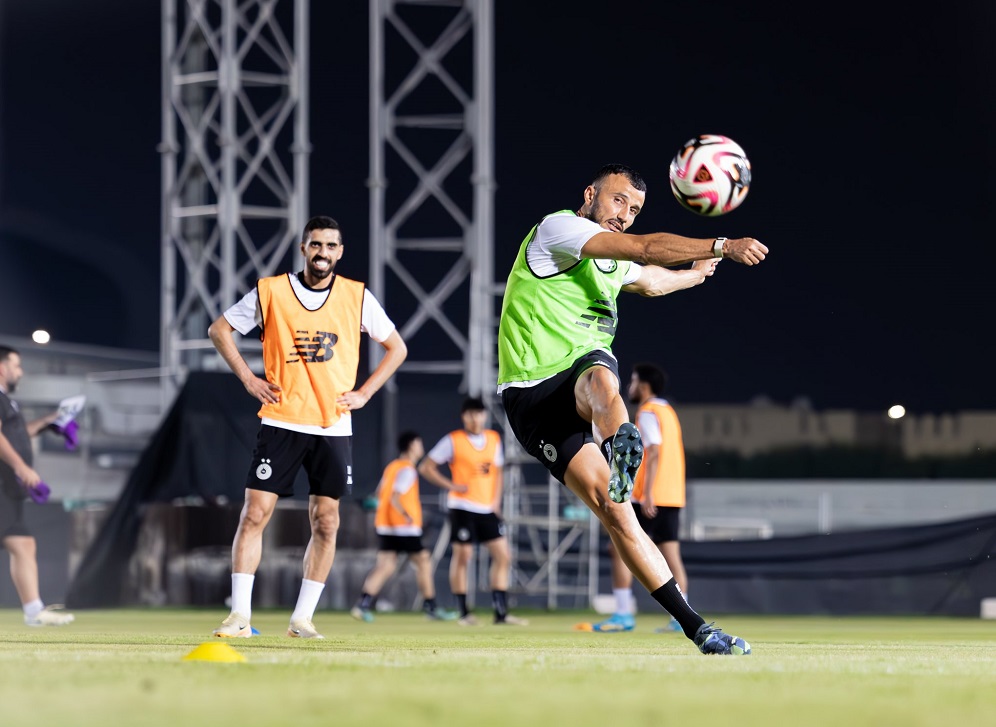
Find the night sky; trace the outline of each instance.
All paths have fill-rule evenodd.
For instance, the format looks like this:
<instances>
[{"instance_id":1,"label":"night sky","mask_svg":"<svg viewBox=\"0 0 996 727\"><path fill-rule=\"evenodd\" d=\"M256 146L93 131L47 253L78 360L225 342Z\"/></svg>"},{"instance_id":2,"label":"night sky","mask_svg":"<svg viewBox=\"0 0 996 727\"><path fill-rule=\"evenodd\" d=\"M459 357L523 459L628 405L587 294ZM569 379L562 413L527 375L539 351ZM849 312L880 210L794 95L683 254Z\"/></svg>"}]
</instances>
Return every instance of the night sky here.
<instances>
[{"instance_id":1,"label":"night sky","mask_svg":"<svg viewBox=\"0 0 996 727\"><path fill-rule=\"evenodd\" d=\"M581 193L595 170L606 162L623 162L641 171L649 185L646 208L630 231L757 237L772 249L768 261L751 270L727 261L705 285L657 301L623 295L616 352L624 368L639 360L659 361L671 374L673 398L683 402L744 402L763 394L780 403L807 396L816 408L881 409L898 402L915 412L996 409L993 357L994 294L988 279L992 257L996 111L996 5L980 0L918 12L902 5L826 3L815 9L789 2L610 3L575 0L496 0L496 275L503 279L526 232L545 213L581 205ZM59 340L155 350L159 342L160 190L160 5L156 0L4 0L0 13L0 332L23 337L44 326ZM335 216L346 230L346 254L338 270L349 277L368 278L367 2L312 2L311 212ZM746 148L755 179L744 206L724 218L704 220L678 207L667 186L668 162L685 140L700 133L728 134Z\"/></svg>"}]
</instances>

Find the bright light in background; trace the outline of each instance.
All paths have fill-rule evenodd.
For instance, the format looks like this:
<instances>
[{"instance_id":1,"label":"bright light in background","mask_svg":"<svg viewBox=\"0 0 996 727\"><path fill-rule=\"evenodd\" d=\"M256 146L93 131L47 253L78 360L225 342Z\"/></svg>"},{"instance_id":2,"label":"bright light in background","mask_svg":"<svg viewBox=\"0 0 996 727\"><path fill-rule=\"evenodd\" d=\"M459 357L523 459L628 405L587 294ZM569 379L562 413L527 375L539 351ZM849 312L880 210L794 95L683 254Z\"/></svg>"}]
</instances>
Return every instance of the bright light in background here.
<instances>
[{"instance_id":1,"label":"bright light in background","mask_svg":"<svg viewBox=\"0 0 996 727\"><path fill-rule=\"evenodd\" d=\"M35 343L42 344L47 344L51 338L49 333L43 329L39 329L32 333L32 339Z\"/></svg>"},{"instance_id":2,"label":"bright light in background","mask_svg":"<svg viewBox=\"0 0 996 727\"><path fill-rule=\"evenodd\" d=\"M887 411L888 418L895 419L899 419L903 417L906 412L905 408L901 405L892 405Z\"/></svg>"}]
</instances>

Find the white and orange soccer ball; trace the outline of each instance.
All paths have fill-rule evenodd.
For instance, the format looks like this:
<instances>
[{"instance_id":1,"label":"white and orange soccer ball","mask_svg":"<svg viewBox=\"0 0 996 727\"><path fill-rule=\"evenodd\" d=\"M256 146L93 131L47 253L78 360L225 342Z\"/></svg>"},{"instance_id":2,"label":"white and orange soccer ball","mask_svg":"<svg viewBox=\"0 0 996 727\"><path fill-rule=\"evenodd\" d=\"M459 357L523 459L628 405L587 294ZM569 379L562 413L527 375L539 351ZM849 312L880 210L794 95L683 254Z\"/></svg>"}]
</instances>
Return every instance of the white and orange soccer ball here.
<instances>
[{"instance_id":1,"label":"white and orange soccer ball","mask_svg":"<svg viewBox=\"0 0 996 727\"><path fill-rule=\"evenodd\" d=\"M679 203L688 210L703 216L721 216L737 208L747 196L751 181L751 164L742 147L730 138L719 135L701 135L687 141L676 155L670 165L669 173L671 189Z\"/></svg>"}]
</instances>

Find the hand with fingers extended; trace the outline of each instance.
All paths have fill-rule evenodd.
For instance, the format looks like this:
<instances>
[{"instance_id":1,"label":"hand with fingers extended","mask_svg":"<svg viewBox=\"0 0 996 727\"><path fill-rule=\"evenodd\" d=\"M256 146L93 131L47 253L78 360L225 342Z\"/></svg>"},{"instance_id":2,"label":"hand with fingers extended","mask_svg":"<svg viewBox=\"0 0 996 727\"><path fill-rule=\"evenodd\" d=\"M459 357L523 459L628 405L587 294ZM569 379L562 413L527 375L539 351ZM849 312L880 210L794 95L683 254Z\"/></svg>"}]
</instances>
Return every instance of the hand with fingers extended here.
<instances>
[{"instance_id":1,"label":"hand with fingers extended","mask_svg":"<svg viewBox=\"0 0 996 727\"><path fill-rule=\"evenodd\" d=\"M769 249L757 240L753 238L729 238L723 244L723 257L731 259L735 262L750 266L758 264L765 259Z\"/></svg>"},{"instance_id":2,"label":"hand with fingers extended","mask_svg":"<svg viewBox=\"0 0 996 727\"><path fill-rule=\"evenodd\" d=\"M266 380L253 376L244 382L244 385L249 394L258 400L263 404L274 404L279 402L279 394L282 390L280 386L273 384Z\"/></svg>"}]
</instances>

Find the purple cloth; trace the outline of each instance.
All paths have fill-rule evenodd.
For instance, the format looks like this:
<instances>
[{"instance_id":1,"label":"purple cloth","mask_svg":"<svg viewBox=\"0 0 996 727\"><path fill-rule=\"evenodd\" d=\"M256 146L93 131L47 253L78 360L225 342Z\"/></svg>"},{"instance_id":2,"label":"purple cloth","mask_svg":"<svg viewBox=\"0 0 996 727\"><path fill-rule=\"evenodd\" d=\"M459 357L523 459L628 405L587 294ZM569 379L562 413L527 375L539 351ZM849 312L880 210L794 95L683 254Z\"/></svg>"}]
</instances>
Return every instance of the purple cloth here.
<instances>
[{"instance_id":1,"label":"purple cloth","mask_svg":"<svg viewBox=\"0 0 996 727\"><path fill-rule=\"evenodd\" d=\"M42 481L32 488L22 484L22 486L28 497L38 504L43 504L47 502L51 492L50 488L46 483Z\"/></svg>"},{"instance_id":2,"label":"purple cloth","mask_svg":"<svg viewBox=\"0 0 996 727\"><path fill-rule=\"evenodd\" d=\"M77 447L79 443L79 436L78 434L79 426L76 420L71 420L63 426L56 425L54 424L49 426L65 438L65 449L68 451L74 451Z\"/></svg>"}]
</instances>

